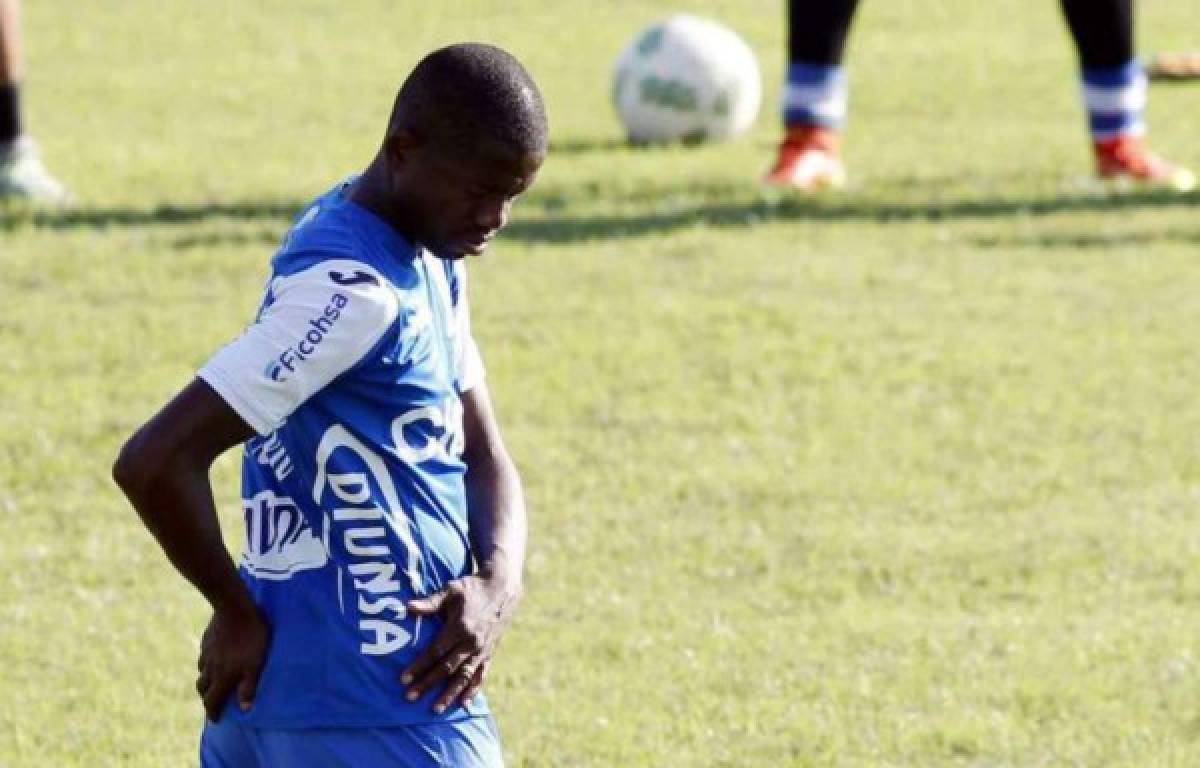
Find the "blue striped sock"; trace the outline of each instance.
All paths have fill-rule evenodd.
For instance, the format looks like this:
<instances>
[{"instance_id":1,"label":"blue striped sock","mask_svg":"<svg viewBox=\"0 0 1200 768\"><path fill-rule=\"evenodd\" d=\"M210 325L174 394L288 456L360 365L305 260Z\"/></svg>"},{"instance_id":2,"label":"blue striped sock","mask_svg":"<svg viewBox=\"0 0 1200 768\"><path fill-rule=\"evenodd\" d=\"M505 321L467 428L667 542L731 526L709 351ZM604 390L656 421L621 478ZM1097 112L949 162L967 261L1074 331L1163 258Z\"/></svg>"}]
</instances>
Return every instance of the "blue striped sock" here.
<instances>
[{"instance_id":1,"label":"blue striped sock","mask_svg":"<svg viewBox=\"0 0 1200 768\"><path fill-rule=\"evenodd\" d=\"M786 126L817 126L835 129L841 128L846 119L848 91L844 68L835 65L792 62L788 68L787 84L783 96L783 118Z\"/></svg>"},{"instance_id":2,"label":"blue striped sock","mask_svg":"<svg viewBox=\"0 0 1200 768\"><path fill-rule=\"evenodd\" d=\"M1093 139L1097 141L1127 134L1140 135L1146 131L1143 115L1147 99L1147 81L1139 61L1132 60L1121 68L1084 69L1082 73L1084 103L1088 114L1090 132Z\"/></svg>"}]
</instances>

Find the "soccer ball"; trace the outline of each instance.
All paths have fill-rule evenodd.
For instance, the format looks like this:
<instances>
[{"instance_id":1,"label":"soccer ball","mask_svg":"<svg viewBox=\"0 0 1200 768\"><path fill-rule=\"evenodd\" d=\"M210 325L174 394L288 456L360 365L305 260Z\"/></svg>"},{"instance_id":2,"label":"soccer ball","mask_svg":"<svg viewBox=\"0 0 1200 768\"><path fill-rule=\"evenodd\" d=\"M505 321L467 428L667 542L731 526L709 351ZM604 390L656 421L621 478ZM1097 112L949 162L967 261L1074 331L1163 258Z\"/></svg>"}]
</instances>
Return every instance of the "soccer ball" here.
<instances>
[{"instance_id":1,"label":"soccer ball","mask_svg":"<svg viewBox=\"0 0 1200 768\"><path fill-rule=\"evenodd\" d=\"M717 22L687 14L678 14L649 27L636 36L618 58L614 77L613 101L630 141L639 143L676 141L695 142L732 139L747 130L756 118L761 98L761 80L756 58L751 50L736 33Z\"/></svg>"}]
</instances>

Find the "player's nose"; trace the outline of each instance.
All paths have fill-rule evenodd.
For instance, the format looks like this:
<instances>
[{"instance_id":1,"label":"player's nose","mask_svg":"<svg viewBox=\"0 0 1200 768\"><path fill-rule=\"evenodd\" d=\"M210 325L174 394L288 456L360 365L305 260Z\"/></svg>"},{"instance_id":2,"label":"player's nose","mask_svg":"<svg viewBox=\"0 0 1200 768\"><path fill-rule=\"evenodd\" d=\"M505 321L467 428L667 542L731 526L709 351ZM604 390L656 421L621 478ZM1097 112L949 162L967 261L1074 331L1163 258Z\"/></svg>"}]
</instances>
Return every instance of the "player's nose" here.
<instances>
[{"instance_id":1,"label":"player's nose","mask_svg":"<svg viewBox=\"0 0 1200 768\"><path fill-rule=\"evenodd\" d=\"M479 206L476 211L475 222L477 226L490 232L496 231L504 227L507 222L510 205L508 201L498 201L494 202L490 201Z\"/></svg>"}]
</instances>

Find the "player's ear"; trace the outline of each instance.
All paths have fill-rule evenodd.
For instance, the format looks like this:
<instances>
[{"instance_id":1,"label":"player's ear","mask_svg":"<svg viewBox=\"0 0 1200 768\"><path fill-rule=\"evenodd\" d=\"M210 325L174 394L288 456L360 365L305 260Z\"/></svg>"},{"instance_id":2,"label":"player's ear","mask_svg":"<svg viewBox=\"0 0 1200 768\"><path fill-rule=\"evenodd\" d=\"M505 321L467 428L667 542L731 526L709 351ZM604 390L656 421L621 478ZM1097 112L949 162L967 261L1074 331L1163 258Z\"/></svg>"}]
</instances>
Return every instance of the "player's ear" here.
<instances>
[{"instance_id":1,"label":"player's ear","mask_svg":"<svg viewBox=\"0 0 1200 768\"><path fill-rule=\"evenodd\" d=\"M406 128L399 127L388 134L384 142L384 151L390 165L397 168L407 164L412 153L423 143L418 135Z\"/></svg>"}]
</instances>

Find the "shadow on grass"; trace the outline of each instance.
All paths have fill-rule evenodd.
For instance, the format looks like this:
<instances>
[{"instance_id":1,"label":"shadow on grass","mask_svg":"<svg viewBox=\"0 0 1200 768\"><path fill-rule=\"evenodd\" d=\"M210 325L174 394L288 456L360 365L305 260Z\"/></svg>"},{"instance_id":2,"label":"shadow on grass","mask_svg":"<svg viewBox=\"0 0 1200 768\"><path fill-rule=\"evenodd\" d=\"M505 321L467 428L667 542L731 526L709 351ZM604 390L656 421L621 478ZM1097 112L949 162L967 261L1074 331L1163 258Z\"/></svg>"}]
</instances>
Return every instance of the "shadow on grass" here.
<instances>
[{"instance_id":1,"label":"shadow on grass","mask_svg":"<svg viewBox=\"0 0 1200 768\"><path fill-rule=\"evenodd\" d=\"M845 194L813 198L786 196L777 199L767 198L754 187L720 184L709 189L702 185L662 189L661 194L581 189L583 199L602 201L613 193L625 203L636 202L648 209L629 213L574 214L568 212L577 196L565 188L543 195L531 195L502 234L504 238L529 243L559 243L656 235L699 226L722 228L748 228L772 221L863 222L887 223L918 221L982 220L1016 216L1041 216L1077 212L1107 212L1128 215L1147 209L1200 206L1200 193L1184 195L1144 191L1119 195L1051 195L1030 198L972 197L946 200L906 198L880 194L851 197ZM134 228L215 221L236 222L278 222L280 231L298 214L307 201L277 200L216 203L163 204L150 208L84 208L62 211L0 212L0 233L29 228L51 230ZM178 247L215 245L227 240L247 240L245 232L216 232L180 239ZM1193 240L1200 236L1179 232L1179 238ZM1083 235L1084 242L1104 237ZM980 245L1005 245L1000 241ZM261 241L261 234L249 238Z\"/></svg>"},{"instance_id":2,"label":"shadow on grass","mask_svg":"<svg viewBox=\"0 0 1200 768\"><path fill-rule=\"evenodd\" d=\"M635 150L643 147L643 145L632 144L620 138L607 138L603 139L572 139L551 141L549 148L550 156L588 154L598 152L605 152L618 151L630 149Z\"/></svg>"},{"instance_id":3,"label":"shadow on grass","mask_svg":"<svg viewBox=\"0 0 1200 768\"><path fill-rule=\"evenodd\" d=\"M120 207L108 208L75 208L58 211L42 210L16 210L0 211L0 231L13 231L28 227L53 230L129 228L220 220L240 221L289 220L295 217L306 203L302 201L276 200L217 203L164 203L151 208Z\"/></svg>"},{"instance_id":4,"label":"shadow on grass","mask_svg":"<svg viewBox=\"0 0 1200 768\"><path fill-rule=\"evenodd\" d=\"M700 141L693 142L665 141L633 141L620 137L607 137L603 138L580 138L557 140L551 140L549 147L550 156L582 155L596 153L625 151L636 152L650 152L668 148L673 149L695 150L713 148L713 144ZM759 139L753 143L765 150L773 150L779 143L773 139Z\"/></svg>"},{"instance_id":5,"label":"shadow on grass","mask_svg":"<svg viewBox=\"0 0 1200 768\"><path fill-rule=\"evenodd\" d=\"M964 199L948 201L828 198L807 199L790 197L775 201L766 199L687 205L628 215L549 216L540 218L517 218L504 230L503 237L525 242L563 243L587 240L646 236L701 226L720 228L748 228L772 221L790 221L803 220L826 223L866 221L882 224L921 221L982 220L1018 216L1047 216L1061 213L1104 212L1127 215L1145 209L1200 206L1200 194L1181 195L1173 193L1142 192L1112 196L1052 196L1030 199Z\"/></svg>"},{"instance_id":6,"label":"shadow on grass","mask_svg":"<svg viewBox=\"0 0 1200 768\"><path fill-rule=\"evenodd\" d=\"M1170 228L1145 232L1097 233L1046 233L1034 235L1002 236L984 236L971 238L970 242L980 248L1015 248L1030 247L1042 249L1060 249L1081 250L1123 247L1151 246L1166 242L1200 246L1200 226L1190 231L1175 228Z\"/></svg>"}]
</instances>

